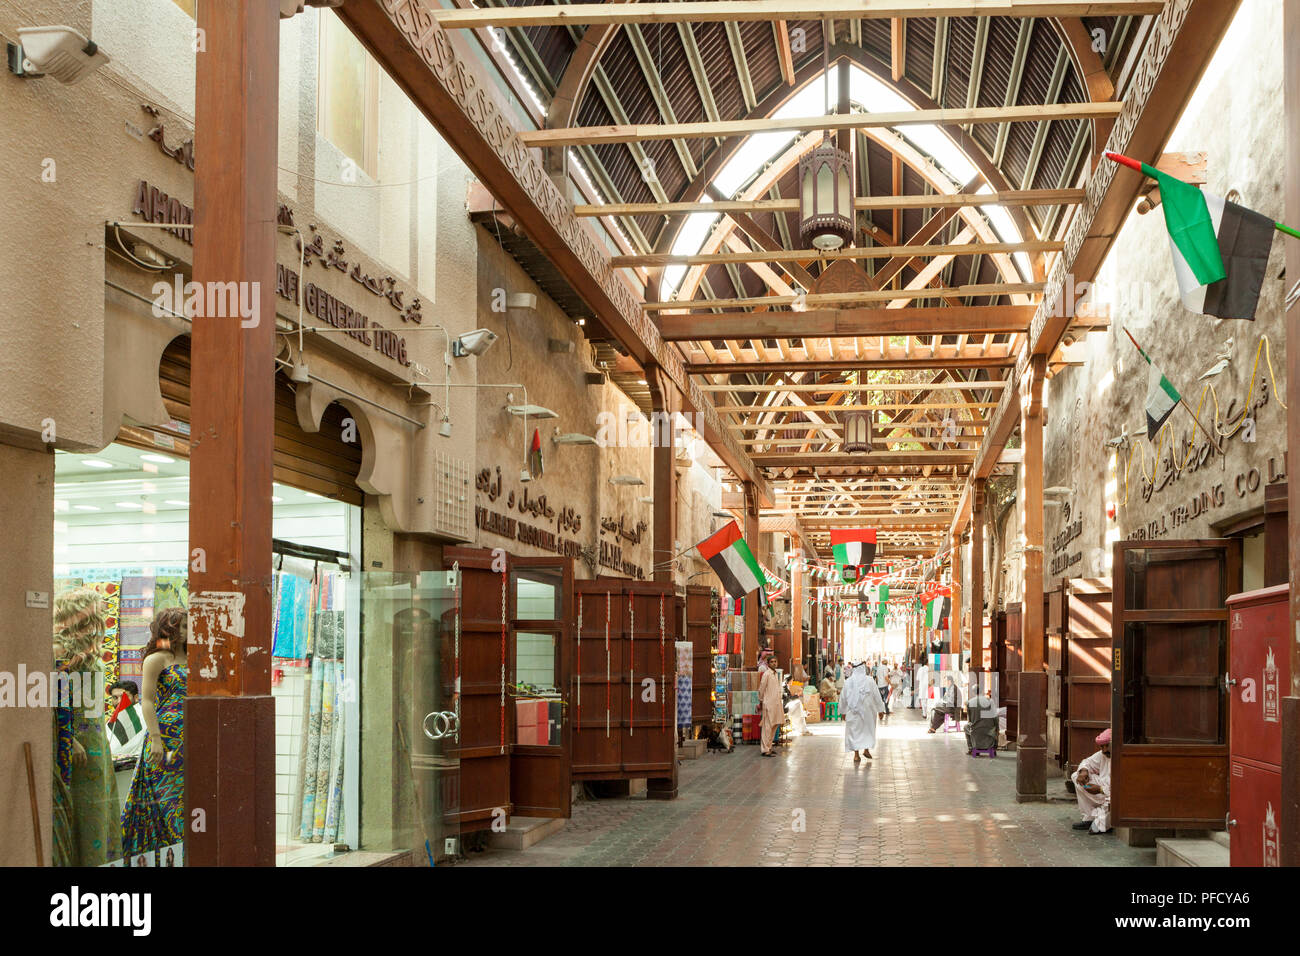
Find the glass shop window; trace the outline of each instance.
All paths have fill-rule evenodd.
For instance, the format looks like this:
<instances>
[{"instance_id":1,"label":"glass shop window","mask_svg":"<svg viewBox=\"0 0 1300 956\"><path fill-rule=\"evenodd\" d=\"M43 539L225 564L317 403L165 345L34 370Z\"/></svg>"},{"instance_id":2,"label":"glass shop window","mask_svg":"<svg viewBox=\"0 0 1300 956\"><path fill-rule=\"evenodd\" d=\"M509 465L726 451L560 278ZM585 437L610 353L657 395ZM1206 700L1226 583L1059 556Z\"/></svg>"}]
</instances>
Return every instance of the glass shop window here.
<instances>
[{"instance_id":1,"label":"glass shop window","mask_svg":"<svg viewBox=\"0 0 1300 956\"><path fill-rule=\"evenodd\" d=\"M378 148L378 107L379 65L365 50L348 28L330 11L322 11L320 26L318 101L318 132L342 151L368 178L376 176Z\"/></svg>"},{"instance_id":2,"label":"glass shop window","mask_svg":"<svg viewBox=\"0 0 1300 956\"><path fill-rule=\"evenodd\" d=\"M514 588L515 600L514 617L518 620L549 621L558 619L561 613L561 591L563 580L561 572L546 569L523 569L514 572Z\"/></svg>"}]
</instances>

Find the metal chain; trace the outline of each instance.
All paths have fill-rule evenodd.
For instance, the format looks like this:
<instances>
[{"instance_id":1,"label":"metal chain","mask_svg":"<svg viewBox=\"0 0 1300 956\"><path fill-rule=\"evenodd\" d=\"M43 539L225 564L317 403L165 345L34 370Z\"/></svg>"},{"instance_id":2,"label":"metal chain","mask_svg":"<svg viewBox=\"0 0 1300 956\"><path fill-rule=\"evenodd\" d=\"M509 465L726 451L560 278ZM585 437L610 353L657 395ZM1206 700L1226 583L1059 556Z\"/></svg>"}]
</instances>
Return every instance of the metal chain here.
<instances>
[{"instance_id":1,"label":"metal chain","mask_svg":"<svg viewBox=\"0 0 1300 956\"><path fill-rule=\"evenodd\" d=\"M577 699L576 703L577 709L577 726L581 728L581 677L582 673L581 652L583 609L583 594L579 591L578 598L577 631Z\"/></svg>"},{"instance_id":2,"label":"metal chain","mask_svg":"<svg viewBox=\"0 0 1300 956\"><path fill-rule=\"evenodd\" d=\"M628 649L629 657L629 708L628 712L629 736L634 735L634 632L635 623L634 610L634 597L630 592L628 597L629 617L629 624L628 629L629 645Z\"/></svg>"},{"instance_id":3,"label":"metal chain","mask_svg":"<svg viewBox=\"0 0 1300 956\"><path fill-rule=\"evenodd\" d=\"M606 661L607 665L606 676L606 737L610 736L611 673L610 652L610 628L611 594L608 590L606 596L605 637Z\"/></svg>"},{"instance_id":4,"label":"metal chain","mask_svg":"<svg viewBox=\"0 0 1300 956\"><path fill-rule=\"evenodd\" d=\"M507 571L503 568L502 572L501 597L501 660L500 683L500 753L505 754L506 730L506 671L507 587Z\"/></svg>"},{"instance_id":5,"label":"metal chain","mask_svg":"<svg viewBox=\"0 0 1300 956\"><path fill-rule=\"evenodd\" d=\"M659 691L661 706L661 731L666 729L666 652L665 648L666 630L664 608L664 595L661 593L659 604L659 619L661 662L661 677Z\"/></svg>"}]
</instances>

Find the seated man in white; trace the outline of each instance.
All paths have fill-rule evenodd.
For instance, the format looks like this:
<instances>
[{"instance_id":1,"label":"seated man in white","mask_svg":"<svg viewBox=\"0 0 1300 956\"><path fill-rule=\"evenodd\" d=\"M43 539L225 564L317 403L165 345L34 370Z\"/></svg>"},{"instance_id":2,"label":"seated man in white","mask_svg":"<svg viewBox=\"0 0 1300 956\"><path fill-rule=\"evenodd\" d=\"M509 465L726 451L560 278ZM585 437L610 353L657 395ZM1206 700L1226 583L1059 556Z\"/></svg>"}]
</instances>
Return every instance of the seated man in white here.
<instances>
[{"instance_id":1,"label":"seated man in white","mask_svg":"<svg viewBox=\"0 0 1300 956\"><path fill-rule=\"evenodd\" d=\"M1079 811L1083 817L1082 821L1073 825L1074 830L1088 830L1094 834L1110 832L1110 752L1111 730L1108 728L1095 738L1101 749L1080 763L1072 778L1074 782Z\"/></svg>"}]
</instances>

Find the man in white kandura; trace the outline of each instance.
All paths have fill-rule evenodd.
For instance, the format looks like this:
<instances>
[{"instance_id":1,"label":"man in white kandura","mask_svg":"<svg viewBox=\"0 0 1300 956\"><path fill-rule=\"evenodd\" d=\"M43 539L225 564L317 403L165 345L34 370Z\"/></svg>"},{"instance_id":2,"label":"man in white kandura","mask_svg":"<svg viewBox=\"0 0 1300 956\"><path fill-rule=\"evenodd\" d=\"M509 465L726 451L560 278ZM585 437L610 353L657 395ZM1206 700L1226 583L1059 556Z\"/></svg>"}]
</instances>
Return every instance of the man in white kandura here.
<instances>
[{"instance_id":1,"label":"man in white kandura","mask_svg":"<svg viewBox=\"0 0 1300 956\"><path fill-rule=\"evenodd\" d=\"M1081 762L1073 777L1078 805L1083 820L1073 825L1074 830L1088 830L1095 835L1110 832L1110 771L1111 767L1110 752L1111 730L1108 728L1095 738L1101 749Z\"/></svg>"},{"instance_id":2,"label":"man in white kandura","mask_svg":"<svg viewBox=\"0 0 1300 956\"><path fill-rule=\"evenodd\" d=\"M840 694L840 712L845 722L845 752L853 751L854 763L861 762L859 751L863 751L868 759L873 759L869 748L876 746L876 731L878 716L884 709L884 703L866 664L851 665L851 671Z\"/></svg>"}]
</instances>

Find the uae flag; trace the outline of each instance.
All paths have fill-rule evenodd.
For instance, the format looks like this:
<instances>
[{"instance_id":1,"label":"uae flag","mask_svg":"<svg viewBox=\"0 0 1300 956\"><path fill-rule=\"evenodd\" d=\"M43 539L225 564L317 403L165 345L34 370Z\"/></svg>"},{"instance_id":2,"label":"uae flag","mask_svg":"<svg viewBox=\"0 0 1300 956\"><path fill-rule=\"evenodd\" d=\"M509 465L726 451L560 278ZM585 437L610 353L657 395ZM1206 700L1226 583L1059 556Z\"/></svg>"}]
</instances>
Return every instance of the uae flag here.
<instances>
[{"instance_id":1,"label":"uae flag","mask_svg":"<svg viewBox=\"0 0 1300 956\"><path fill-rule=\"evenodd\" d=\"M873 528L861 528L859 529L831 529L830 534L834 560L837 565L858 567L871 565L875 559L877 530Z\"/></svg>"},{"instance_id":2,"label":"uae flag","mask_svg":"<svg viewBox=\"0 0 1300 956\"><path fill-rule=\"evenodd\" d=\"M879 586L877 595L878 601L875 610L875 629L880 630L884 629L886 616L888 610L889 592L889 587L883 584Z\"/></svg>"},{"instance_id":3,"label":"uae flag","mask_svg":"<svg viewBox=\"0 0 1300 956\"><path fill-rule=\"evenodd\" d=\"M1141 347L1137 346L1139 352L1148 364L1148 386L1145 404L1149 440L1153 441L1161 428L1182 399L1177 390ZM1136 341L1130 333L1129 338L1137 345Z\"/></svg>"},{"instance_id":4,"label":"uae flag","mask_svg":"<svg viewBox=\"0 0 1300 956\"><path fill-rule=\"evenodd\" d=\"M1254 319L1275 230L1274 221L1259 213L1203 191L1153 167L1117 153L1107 152L1107 157L1158 181L1160 200L1170 238L1173 262L1182 301L1189 311L1227 319Z\"/></svg>"},{"instance_id":5,"label":"uae flag","mask_svg":"<svg viewBox=\"0 0 1300 956\"><path fill-rule=\"evenodd\" d=\"M124 745L140 732L144 727L142 719L142 706L137 704L124 708L120 707L113 715L109 722L111 731L120 744ZM125 693L122 701L126 700Z\"/></svg>"},{"instance_id":6,"label":"uae flag","mask_svg":"<svg viewBox=\"0 0 1300 956\"><path fill-rule=\"evenodd\" d=\"M744 540L737 523L733 520L720 530L696 545L698 552L709 564L718 577L729 596L738 600L747 594L762 587L764 578L761 568Z\"/></svg>"}]
</instances>

